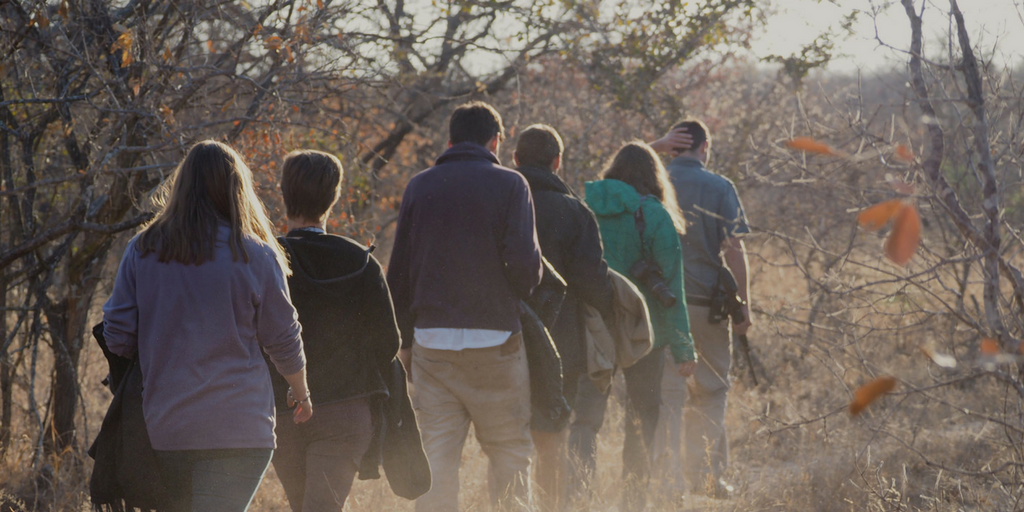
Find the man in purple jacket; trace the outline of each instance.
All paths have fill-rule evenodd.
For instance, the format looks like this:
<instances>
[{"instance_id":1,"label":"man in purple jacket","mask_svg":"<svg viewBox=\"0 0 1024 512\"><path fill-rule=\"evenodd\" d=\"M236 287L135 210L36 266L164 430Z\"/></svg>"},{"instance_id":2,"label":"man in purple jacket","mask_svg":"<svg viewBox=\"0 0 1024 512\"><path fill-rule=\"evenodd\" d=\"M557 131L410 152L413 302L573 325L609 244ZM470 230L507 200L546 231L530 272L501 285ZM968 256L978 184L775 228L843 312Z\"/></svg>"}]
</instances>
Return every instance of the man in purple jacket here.
<instances>
[{"instance_id":1,"label":"man in purple jacket","mask_svg":"<svg viewBox=\"0 0 1024 512\"><path fill-rule=\"evenodd\" d=\"M499 510L530 510L529 469L531 452L529 375L519 322L520 300L528 297L541 278L542 268L531 194L526 180L517 172L502 166L496 156L503 132L501 116L487 103L473 102L457 107L449 121L449 148L436 160L436 165L414 176L404 192L387 276L404 345L400 355L415 382L414 402L432 475L432 489L416 501L416 512L457 512L460 456L471 424L489 461L491 503Z\"/></svg>"}]
</instances>

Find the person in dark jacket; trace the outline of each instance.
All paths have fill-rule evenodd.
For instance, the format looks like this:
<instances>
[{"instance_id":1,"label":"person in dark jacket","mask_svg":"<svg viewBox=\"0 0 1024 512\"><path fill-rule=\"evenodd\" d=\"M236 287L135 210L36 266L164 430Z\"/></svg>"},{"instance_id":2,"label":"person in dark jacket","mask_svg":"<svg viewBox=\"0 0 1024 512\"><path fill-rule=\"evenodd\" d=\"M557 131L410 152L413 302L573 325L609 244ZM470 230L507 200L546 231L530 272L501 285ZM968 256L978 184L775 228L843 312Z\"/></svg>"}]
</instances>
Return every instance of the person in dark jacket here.
<instances>
[{"instance_id":1,"label":"person in dark jacket","mask_svg":"<svg viewBox=\"0 0 1024 512\"><path fill-rule=\"evenodd\" d=\"M594 307L604 316L611 316L613 291L604 257L599 229L595 216L585 204L556 174L560 167L564 147L560 136L552 126L537 124L527 127L518 137L514 158L518 171L527 179L534 201L538 237L543 255L566 282L566 294L558 316L550 332L562 360L563 388L567 403L573 404L580 376L587 374L586 351L582 308L587 304ZM531 429L538 456L535 478L539 488L542 510L557 510L563 493L561 489L565 462L566 422L555 423L542 415L534 414L531 420Z\"/></svg>"},{"instance_id":2,"label":"person in dark jacket","mask_svg":"<svg viewBox=\"0 0 1024 512\"><path fill-rule=\"evenodd\" d=\"M317 151L304 150L290 153L284 160L281 187L288 216L289 233L278 240L289 255L293 270L289 285L305 343L309 391L318 407L316 416L304 424L277 421L278 448L272 460L293 511L342 511L360 461L369 447L374 432L371 412L373 400L389 394L383 374L391 375L390 366L401 344L388 287L380 264L371 254L372 250L344 237L326 233L326 218L339 197L343 168L335 156ZM275 375L273 385L279 415L285 414L296 397L288 395L288 383Z\"/></svg>"},{"instance_id":3,"label":"person in dark jacket","mask_svg":"<svg viewBox=\"0 0 1024 512\"><path fill-rule=\"evenodd\" d=\"M431 471L433 488L415 502L417 512L457 512L461 455L470 423L489 462L491 502L500 510L530 510L529 471L531 451L529 374L520 325L521 303L542 280L542 260L535 227L533 203L525 178L514 170L501 166L496 155L503 133L501 117L489 104L475 101L456 108L449 121L449 149L438 158L435 166L416 175L408 184L402 200L388 273L398 321L405 343L401 357L411 359L415 406Z\"/></svg>"}]
</instances>

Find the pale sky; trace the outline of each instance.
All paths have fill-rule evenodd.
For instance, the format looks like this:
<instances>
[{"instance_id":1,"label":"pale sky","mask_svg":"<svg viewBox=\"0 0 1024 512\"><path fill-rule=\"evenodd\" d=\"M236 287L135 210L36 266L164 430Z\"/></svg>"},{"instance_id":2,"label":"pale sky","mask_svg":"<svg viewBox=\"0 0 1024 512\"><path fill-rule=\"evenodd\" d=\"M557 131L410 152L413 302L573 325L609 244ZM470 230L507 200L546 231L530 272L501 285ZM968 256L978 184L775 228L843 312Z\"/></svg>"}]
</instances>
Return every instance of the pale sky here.
<instances>
[{"instance_id":1,"label":"pale sky","mask_svg":"<svg viewBox=\"0 0 1024 512\"><path fill-rule=\"evenodd\" d=\"M772 0L778 12L770 18L765 33L757 38L755 54L760 57L773 54L786 56L799 51L802 45L810 42L825 29L838 26L844 16L854 10L862 11L854 26L855 34L845 40L837 41L836 50L849 56L834 61L828 68L833 71L848 71L886 66L906 61L906 55L879 45L875 37L875 27L877 22L878 37L887 44L905 50L909 48L910 31L908 18L899 0ZM989 48L998 41L1000 49L996 56L997 62L1024 66L1024 0L959 0L959 5L970 31L972 45ZM926 43L931 44L924 53L937 57L942 49L937 43L949 28L948 0L930 0L923 19ZM875 21L869 14L874 10L882 10ZM914 0L920 8L921 0Z\"/></svg>"}]
</instances>

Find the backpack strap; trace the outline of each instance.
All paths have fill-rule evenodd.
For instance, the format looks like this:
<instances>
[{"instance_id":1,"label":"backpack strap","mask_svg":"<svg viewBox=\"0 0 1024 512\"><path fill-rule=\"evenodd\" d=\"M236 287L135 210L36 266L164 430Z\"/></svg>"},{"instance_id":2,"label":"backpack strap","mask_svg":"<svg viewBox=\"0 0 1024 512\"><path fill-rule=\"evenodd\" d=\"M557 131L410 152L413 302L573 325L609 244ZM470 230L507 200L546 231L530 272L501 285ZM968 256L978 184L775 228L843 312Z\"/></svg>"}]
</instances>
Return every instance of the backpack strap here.
<instances>
[{"instance_id":1,"label":"backpack strap","mask_svg":"<svg viewBox=\"0 0 1024 512\"><path fill-rule=\"evenodd\" d=\"M634 212L633 217L634 215L635 226L640 238L640 245L641 257L646 257L646 246L644 237L644 233L646 228L646 222L642 207L645 200L652 196L647 195L641 197L640 205Z\"/></svg>"}]
</instances>

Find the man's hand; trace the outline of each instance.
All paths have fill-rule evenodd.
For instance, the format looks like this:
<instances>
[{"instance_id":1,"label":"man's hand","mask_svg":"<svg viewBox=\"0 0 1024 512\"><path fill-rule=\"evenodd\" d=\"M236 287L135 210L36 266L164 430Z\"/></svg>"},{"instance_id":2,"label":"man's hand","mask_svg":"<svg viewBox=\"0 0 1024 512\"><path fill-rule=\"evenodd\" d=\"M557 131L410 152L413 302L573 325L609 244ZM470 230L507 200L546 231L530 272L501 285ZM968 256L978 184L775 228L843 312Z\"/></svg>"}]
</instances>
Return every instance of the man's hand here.
<instances>
[{"instance_id":1,"label":"man's hand","mask_svg":"<svg viewBox=\"0 0 1024 512\"><path fill-rule=\"evenodd\" d=\"M752 319L749 310L748 306L745 305L741 307L745 318L745 321L739 324L733 324L733 333L738 336L746 335L748 330L752 325Z\"/></svg>"},{"instance_id":2,"label":"man's hand","mask_svg":"<svg viewBox=\"0 0 1024 512\"><path fill-rule=\"evenodd\" d=\"M691 148L693 141L692 137L685 128L678 128L669 132L663 137L648 144L658 153L667 154L671 156L675 156L682 152Z\"/></svg>"},{"instance_id":3,"label":"man's hand","mask_svg":"<svg viewBox=\"0 0 1024 512\"><path fill-rule=\"evenodd\" d=\"M688 362L678 363L678 369L679 375L685 378L691 377L694 373L697 367L697 361L686 361Z\"/></svg>"}]
</instances>

